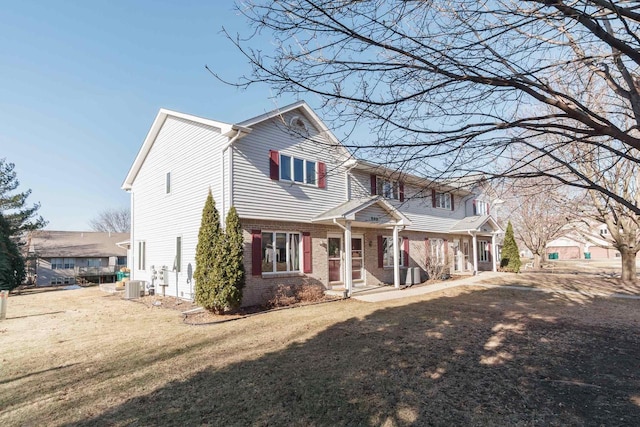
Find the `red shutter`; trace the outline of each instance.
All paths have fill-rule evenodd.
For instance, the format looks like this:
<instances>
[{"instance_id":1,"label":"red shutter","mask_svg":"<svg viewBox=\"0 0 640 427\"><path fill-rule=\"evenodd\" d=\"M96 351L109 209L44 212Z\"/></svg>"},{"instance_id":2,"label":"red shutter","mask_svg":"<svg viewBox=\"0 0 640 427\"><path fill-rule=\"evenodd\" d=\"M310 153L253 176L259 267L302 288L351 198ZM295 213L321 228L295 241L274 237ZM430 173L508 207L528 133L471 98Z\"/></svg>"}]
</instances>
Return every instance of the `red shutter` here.
<instances>
[{"instance_id":1,"label":"red shutter","mask_svg":"<svg viewBox=\"0 0 640 427\"><path fill-rule=\"evenodd\" d=\"M399 200L400 202L404 202L404 196L405 198L404 191L404 185L405 184L401 183L399 185Z\"/></svg>"},{"instance_id":2,"label":"red shutter","mask_svg":"<svg viewBox=\"0 0 640 427\"><path fill-rule=\"evenodd\" d=\"M453 212L454 208L454 195L452 194L450 194L451 204L451 209Z\"/></svg>"},{"instance_id":3,"label":"red shutter","mask_svg":"<svg viewBox=\"0 0 640 427\"><path fill-rule=\"evenodd\" d=\"M378 242L378 266L379 268L383 268L384 264L383 242L383 236L379 235L377 238Z\"/></svg>"},{"instance_id":4,"label":"red shutter","mask_svg":"<svg viewBox=\"0 0 640 427\"><path fill-rule=\"evenodd\" d=\"M262 259L262 249L261 234L261 230L251 230L252 238L252 275L261 275Z\"/></svg>"},{"instance_id":5,"label":"red shutter","mask_svg":"<svg viewBox=\"0 0 640 427\"><path fill-rule=\"evenodd\" d=\"M303 246L303 273L312 273L311 242L311 237L309 232L302 232L303 238L302 237Z\"/></svg>"},{"instance_id":6,"label":"red shutter","mask_svg":"<svg viewBox=\"0 0 640 427\"><path fill-rule=\"evenodd\" d=\"M432 207L436 208L436 193L435 189L432 189Z\"/></svg>"},{"instance_id":7,"label":"red shutter","mask_svg":"<svg viewBox=\"0 0 640 427\"><path fill-rule=\"evenodd\" d=\"M406 237L404 239L403 237L403 242L404 262L404 267L408 267L409 265L409 239L410 238Z\"/></svg>"},{"instance_id":8,"label":"red shutter","mask_svg":"<svg viewBox=\"0 0 640 427\"><path fill-rule=\"evenodd\" d=\"M318 162L318 187L321 188L326 188L326 164L322 162Z\"/></svg>"},{"instance_id":9,"label":"red shutter","mask_svg":"<svg viewBox=\"0 0 640 427\"><path fill-rule=\"evenodd\" d=\"M474 198L473 203L473 214L474 216L477 215L477 210L476 201Z\"/></svg>"},{"instance_id":10,"label":"red shutter","mask_svg":"<svg viewBox=\"0 0 640 427\"><path fill-rule=\"evenodd\" d=\"M270 178L273 180L279 180L279 153L278 151L270 150Z\"/></svg>"},{"instance_id":11,"label":"red shutter","mask_svg":"<svg viewBox=\"0 0 640 427\"><path fill-rule=\"evenodd\" d=\"M487 202L487 215L490 215L490 206Z\"/></svg>"},{"instance_id":12,"label":"red shutter","mask_svg":"<svg viewBox=\"0 0 640 427\"><path fill-rule=\"evenodd\" d=\"M370 175L371 190L371 194L372 196L377 194L377 182L376 175L372 175L374 174Z\"/></svg>"}]
</instances>

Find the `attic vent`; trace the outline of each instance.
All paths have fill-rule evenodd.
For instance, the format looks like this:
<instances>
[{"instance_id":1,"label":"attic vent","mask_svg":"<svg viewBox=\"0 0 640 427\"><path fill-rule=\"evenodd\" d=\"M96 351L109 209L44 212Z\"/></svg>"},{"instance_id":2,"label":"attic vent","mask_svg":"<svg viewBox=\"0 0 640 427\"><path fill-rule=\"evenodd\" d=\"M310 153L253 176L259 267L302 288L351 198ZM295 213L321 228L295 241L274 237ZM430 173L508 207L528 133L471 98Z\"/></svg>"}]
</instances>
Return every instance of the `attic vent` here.
<instances>
[{"instance_id":1,"label":"attic vent","mask_svg":"<svg viewBox=\"0 0 640 427\"><path fill-rule=\"evenodd\" d=\"M290 124L290 126L300 131L304 131L306 132L308 130L306 125L300 116L295 116L291 119Z\"/></svg>"}]
</instances>

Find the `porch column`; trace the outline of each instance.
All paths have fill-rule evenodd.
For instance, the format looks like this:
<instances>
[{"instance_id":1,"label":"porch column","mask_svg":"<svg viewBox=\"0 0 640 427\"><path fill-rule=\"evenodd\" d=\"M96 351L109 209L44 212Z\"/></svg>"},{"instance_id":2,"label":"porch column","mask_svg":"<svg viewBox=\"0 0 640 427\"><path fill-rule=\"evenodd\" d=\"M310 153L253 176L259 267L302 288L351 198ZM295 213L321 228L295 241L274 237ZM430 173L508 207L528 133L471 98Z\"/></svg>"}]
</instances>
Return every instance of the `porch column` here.
<instances>
[{"instance_id":1,"label":"porch column","mask_svg":"<svg viewBox=\"0 0 640 427\"><path fill-rule=\"evenodd\" d=\"M494 232L492 235L492 262L493 272L497 272L497 256L498 254L496 242L496 235Z\"/></svg>"},{"instance_id":2,"label":"porch column","mask_svg":"<svg viewBox=\"0 0 640 427\"><path fill-rule=\"evenodd\" d=\"M352 293L352 240L351 225L351 221L346 221L344 234L345 238L345 262L344 283L347 294L350 297Z\"/></svg>"},{"instance_id":3,"label":"porch column","mask_svg":"<svg viewBox=\"0 0 640 427\"><path fill-rule=\"evenodd\" d=\"M478 274L478 263L477 242L477 238L476 233L473 233L472 237L473 255L474 275Z\"/></svg>"},{"instance_id":4,"label":"porch column","mask_svg":"<svg viewBox=\"0 0 640 427\"><path fill-rule=\"evenodd\" d=\"M393 244L394 278L394 287L399 289L400 285L400 270L399 261L400 263L399 244L398 242L399 238L399 233L398 226L393 226Z\"/></svg>"}]
</instances>

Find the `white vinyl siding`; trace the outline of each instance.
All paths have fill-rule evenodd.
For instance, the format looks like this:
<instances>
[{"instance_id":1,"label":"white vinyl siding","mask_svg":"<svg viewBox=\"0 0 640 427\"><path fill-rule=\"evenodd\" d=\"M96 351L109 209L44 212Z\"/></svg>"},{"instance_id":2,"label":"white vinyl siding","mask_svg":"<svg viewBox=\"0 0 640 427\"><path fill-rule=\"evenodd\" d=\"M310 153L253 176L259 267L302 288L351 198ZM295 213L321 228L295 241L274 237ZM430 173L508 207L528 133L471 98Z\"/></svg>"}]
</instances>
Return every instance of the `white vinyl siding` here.
<instances>
[{"instance_id":1,"label":"white vinyl siding","mask_svg":"<svg viewBox=\"0 0 640 427\"><path fill-rule=\"evenodd\" d=\"M448 232L457 222L465 217L465 208L463 203L456 204L454 210L448 210L432 207L432 194L430 189L426 189L422 190L411 184L404 182L404 190L405 200L402 204L398 200L390 199L386 200L411 220L412 224L405 229L412 231ZM364 171L354 169L351 172L350 186L351 184L350 193L352 198L362 198L371 196L371 174Z\"/></svg>"},{"instance_id":2,"label":"white vinyl siding","mask_svg":"<svg viewBox=\"0 0 640 427\"><path fill-rule=\"evenodd\" d=\"M210 188L218 209L223 206L223 158L222 149L229 139L221 135L219 129L168 115L132 186L132 218L134 225L131 238L135 242L132 279L151 281L150 269L152 265L158 268L164 265L171 271L176 255L176 235L181 236L181 272L169 274L169 286L165 289L168 295L176 295L176 275L178 282L178 297L191 298L194 287L193 280L187 281L188 272L195 270L195 250L204 204ZM140 240L146 243L144 266L139 261L137 244ZM171 170L170 183L171 197L166 197L166 172ZM225 198L224 205L228 207L229 198ZM220 212L223 219L226 213Z\"/></svg>"},{"instance_id":3,"label":"white vinyl siding","mask_svg":"<svg viewBox=\"0 0 640 427\"><path fill-rule=\"evenodd\" d=\"M325 135L317 131L310 123L306 123L310 135L304 137L288 133L281 119L272 119L253 125L251 133L234 144L233 202L240 217L307 222L321 213L345 201L345 151L331 146ZM298 185L293 181L295 177L294 158L307 160L307 168L311 168L310 162L313 162L317 174L318 162L326 163L326 188L317 188L317 182L313 185ZM280 157L280 180L270 180L269 150L279 151ZM282 169L288 166L290 173L282 177ZM292 113L284 117L284 123L289 123ZM258 196L260 203L255 203Z\"/></svg>"}]
</instances>

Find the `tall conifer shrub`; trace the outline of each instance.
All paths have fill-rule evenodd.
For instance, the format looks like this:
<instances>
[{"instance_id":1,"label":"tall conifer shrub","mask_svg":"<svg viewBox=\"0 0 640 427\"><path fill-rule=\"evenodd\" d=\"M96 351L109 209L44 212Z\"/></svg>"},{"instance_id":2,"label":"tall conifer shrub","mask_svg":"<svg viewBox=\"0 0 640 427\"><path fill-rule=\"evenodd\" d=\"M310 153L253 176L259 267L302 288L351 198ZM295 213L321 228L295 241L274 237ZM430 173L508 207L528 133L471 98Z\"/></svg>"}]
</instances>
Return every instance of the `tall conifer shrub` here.
<instances>
[{"instance_id":1,"label":"tall conifer shrub","mask_svg":"<svg viewBox=\"0 0 640 427\"><path fill-rule=\"evenodd\" d=\"M242 291L245 279L243 260L243 237L239 219L235 207L231 207L226 219L226 228L224 232L220 229L220 217L210 190L203 211L196 250L196 269L194 273L196 295L195 296L196 303L213 312L222 313L226 310L239 307L242 300Z\"/></svg>"},{"instance_id":2,"label":"tall conifer shrub","mask_svg":"<svg viewBox=\"0 0 640 427\"><path fill-rule=\"evenodd\" d=\"M196 251L196 268L194 272L195 286L195 299L196 303L211 311L218 312L224 311L225 308L217 298L217 290L221 281L220 261L223 255L221 250L223 238L222 232L220 228L220 218L210 189L203 210Z\"/></svg>"},{"instance_id":3,"label":"tall conifer shrub","mask_svg":"<svg viewBox=\"0 0 640 427\"><path fill-rule=\"evenodd\" d=\"M240 306L242 299L242 292L245 281L243 258L243 248L244 242L239 218L236 209L232 206L227 214L225 231L224 232L224 256L221 268L223 284L221 291L221 298L225 300L229 308L236 308Z\"/></svg>"},{"instance_id":4,"label":"tall conifer shrub","mask_svg":"<svg viewBox=\"0 0 640 427\"><path fill-rule=\"evenodd\" d=\"M505 234L502 252L502 258L500 264L503 270L519 273L521 262L518 248L515 239L512 225L509 220Z\"/></svg>"}]
</instances>

